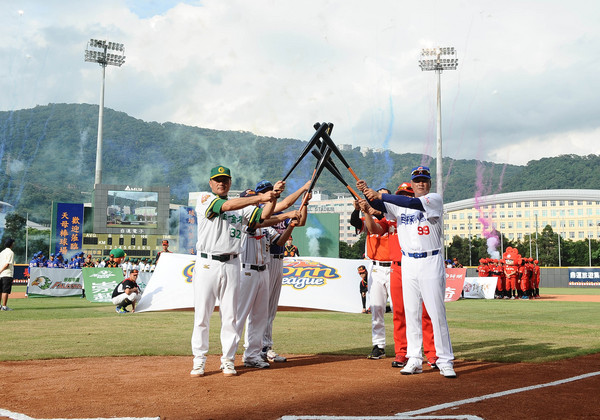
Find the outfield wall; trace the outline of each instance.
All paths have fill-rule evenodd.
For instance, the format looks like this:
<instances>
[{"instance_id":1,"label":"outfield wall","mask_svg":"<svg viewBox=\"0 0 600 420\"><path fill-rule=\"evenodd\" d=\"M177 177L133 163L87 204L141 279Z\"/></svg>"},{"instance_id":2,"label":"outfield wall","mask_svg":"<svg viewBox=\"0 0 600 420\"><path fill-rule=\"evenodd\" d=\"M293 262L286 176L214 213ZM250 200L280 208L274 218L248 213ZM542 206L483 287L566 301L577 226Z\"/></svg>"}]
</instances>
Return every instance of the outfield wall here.
<instances>
[{"instance_id":1,"label":"outfield wall","mask_svg":"<svg viewBox=\"0 0 600 420\"><path fill-rule=\"evenodd\" d=\"M540 287L557 288L600 288L600 286L595 286L591 285L587 286L577 286L569 285L569 269L574 267L541 267L541 274ZM478 275L475 267L467 269L467 277L475 277ZM590 267L583 267L581 269L590 270ZM591 267L592 270L600 270L599 268Z\"/></svg>"}]
</instances>

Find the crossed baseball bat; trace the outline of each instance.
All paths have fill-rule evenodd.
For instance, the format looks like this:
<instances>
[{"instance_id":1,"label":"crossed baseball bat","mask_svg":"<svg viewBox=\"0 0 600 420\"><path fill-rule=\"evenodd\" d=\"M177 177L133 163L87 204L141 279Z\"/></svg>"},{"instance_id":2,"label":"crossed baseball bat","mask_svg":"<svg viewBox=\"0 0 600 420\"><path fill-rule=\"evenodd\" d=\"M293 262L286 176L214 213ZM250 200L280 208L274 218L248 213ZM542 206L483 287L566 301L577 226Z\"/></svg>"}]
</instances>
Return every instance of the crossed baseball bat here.
<instances>
[{"instance_id":1,"label":"crossed baseball bat","mask_svg":"<svg viewBox=\"0 0 600 420\"><path fill-rule=\"evenodd\" d=\"M302 201L301 207L307 204L309 196L317 180L324 168L328 169L330 173L342 183L356 199L360 199L358 195L348 184L343 177L331 158L331 153L334 153L357 181L359 179L343 156L338 148L333 141L330 136L333 127L333 123L317 123L313 126L316 131L298 159L290 169L283 179L285 181L306 155L311 151L313 155L317 158L317 164L314 169L309 188ZM316 146L316 150L312 148Z\"/></svg>"}]
</instances>

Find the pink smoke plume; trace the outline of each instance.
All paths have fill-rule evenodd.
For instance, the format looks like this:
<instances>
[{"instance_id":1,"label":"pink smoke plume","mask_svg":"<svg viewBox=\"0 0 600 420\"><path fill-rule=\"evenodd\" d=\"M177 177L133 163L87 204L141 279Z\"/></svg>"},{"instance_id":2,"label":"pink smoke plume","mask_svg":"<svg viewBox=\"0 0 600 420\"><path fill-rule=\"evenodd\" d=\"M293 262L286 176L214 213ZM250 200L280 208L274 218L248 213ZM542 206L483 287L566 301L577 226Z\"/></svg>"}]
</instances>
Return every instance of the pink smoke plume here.
<instances>
[{"instance_id":1,"label":"pink smoke plume","mask_svg":"<svg viewBox=\"0 0 600 420\"><path fill-rule=\"evenodd\" d=\"M501 253L498 249L499 242L499 235L494 226L493 225L493 216L494 212L492 208L486 217L481 204L481 197L488 194L492 187L483 184L484 174L484 168L481 162L478 162L476 170L476 182L475 205L475 209L479 212L478 220L482 225L482 236L486 239L488 255L492 258L497 259L501 259ZM500 179L500 182L497 191L500 191L505 168L504 166Z\"/></svg>"}]
</instances>

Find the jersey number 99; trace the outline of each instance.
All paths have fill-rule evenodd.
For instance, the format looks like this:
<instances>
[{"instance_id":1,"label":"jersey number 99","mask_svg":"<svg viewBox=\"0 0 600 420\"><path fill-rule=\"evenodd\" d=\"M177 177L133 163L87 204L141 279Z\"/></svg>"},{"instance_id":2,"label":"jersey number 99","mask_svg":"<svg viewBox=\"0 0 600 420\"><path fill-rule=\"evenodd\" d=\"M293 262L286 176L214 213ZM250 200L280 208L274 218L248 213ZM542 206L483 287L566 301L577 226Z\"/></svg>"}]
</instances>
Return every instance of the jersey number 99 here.
<instances>
[{"instance_id":1,"label":"jersey number 99","mask_svg":"<svg viewBox=\"0 0 600 420\"><path fill-rule=\"evenodd\" d=\"M418 234L421 235L429 235L430 231L429 226L419 226L418 229Z\"/></svg>"}]
</instances>

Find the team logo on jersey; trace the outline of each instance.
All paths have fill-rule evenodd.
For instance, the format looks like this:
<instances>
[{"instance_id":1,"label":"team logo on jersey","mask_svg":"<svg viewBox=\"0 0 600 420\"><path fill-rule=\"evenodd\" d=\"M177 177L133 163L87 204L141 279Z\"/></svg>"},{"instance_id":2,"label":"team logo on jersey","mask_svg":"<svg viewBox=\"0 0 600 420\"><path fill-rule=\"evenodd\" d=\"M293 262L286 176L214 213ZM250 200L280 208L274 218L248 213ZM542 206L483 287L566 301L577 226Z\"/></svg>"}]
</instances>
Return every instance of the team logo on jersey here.
<instances>
[{"instance_id":1,"label":"team logo on jersey","mask_svg":"<svg viewBox=\"0 0 600 420\"><path fill-rule=\"evenodd\" d=\"M340 278L337 269L315 261L305 260L285 260L283 270L283 278L282 285L292 286L295 290L302 290L309 286L322 286L326 284L328 280L332 280Z\"/></svg>"},{"instance_id":2,"label":"team logo on jersey","mask_svg":"<svg viewBox=\"0 0 600 420\"><path fill-rule=\"evenodd\" d=\"M186 283L191 283L193 279L193 274L194 270L195 262L192 262L187 265L183 268L182 274L184 278ZM208 269L208 266L203 267Z\"/></svg>"},{"instance_id":3,"label":"team logo on jersey","mask_svg":"<svg viewBox=\"0 0 600 420\"><path fill-rule=\"evenodd\" d=\"M402 214L398 220L397 218L397 223L400 224L408 225L416 223L418 223L421 221L425 221L426 219L423 213L421 212L420 212L416 214Z\"/></svg>"},{"instance_id":4,"label":"team logo on jersey","mask_svg":"<svg viewBox=\"0 0 600 420\"><path fill-rule=\"evenodd\" d=\"M209 194L203 194L201 197L201 203L203 204L209 199L211 195Z\"/></svg>"}]
</instances>

